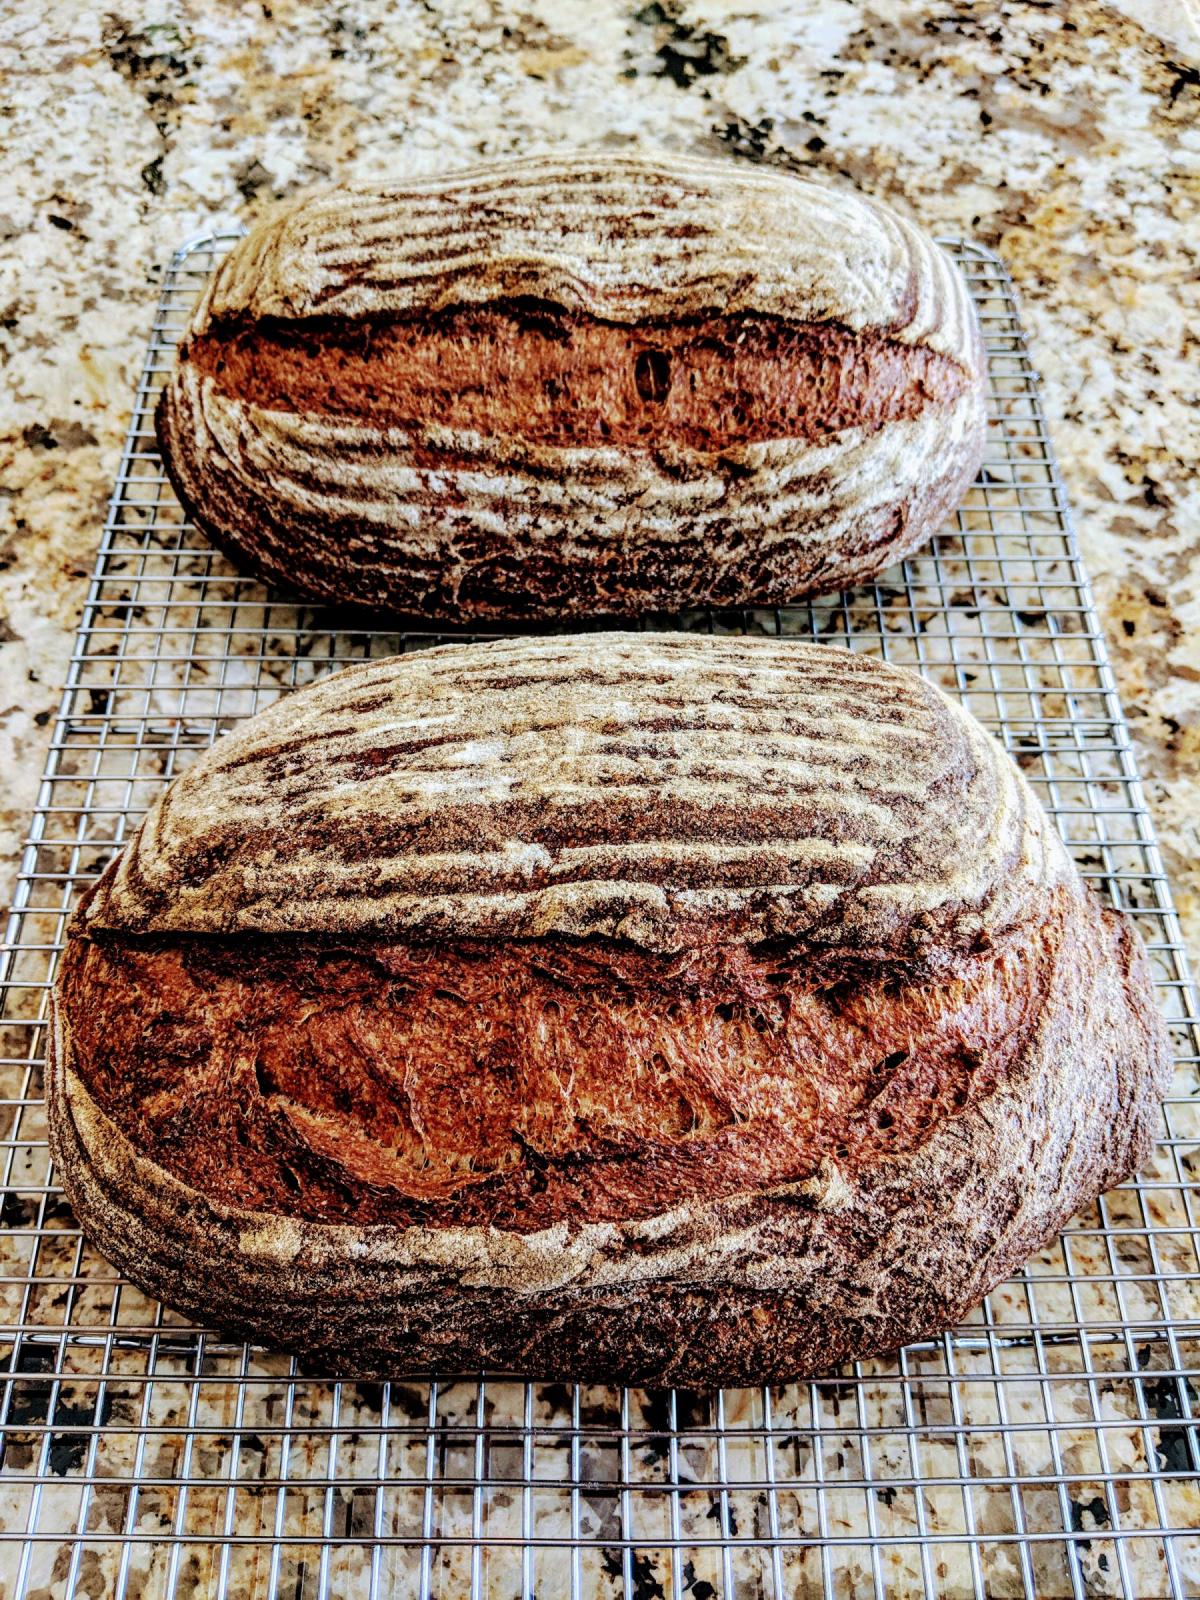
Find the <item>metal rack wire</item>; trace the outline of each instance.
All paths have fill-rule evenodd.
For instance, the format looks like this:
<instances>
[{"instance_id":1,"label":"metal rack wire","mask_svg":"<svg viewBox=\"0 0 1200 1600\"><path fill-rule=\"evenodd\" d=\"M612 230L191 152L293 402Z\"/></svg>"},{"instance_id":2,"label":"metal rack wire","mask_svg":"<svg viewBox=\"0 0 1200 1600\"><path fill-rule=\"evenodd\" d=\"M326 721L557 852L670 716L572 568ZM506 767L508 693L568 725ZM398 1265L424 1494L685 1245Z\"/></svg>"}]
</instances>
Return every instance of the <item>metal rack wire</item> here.
<instances>
[{"instance_id":1,"label":"metal rack wire","mask_svg":"<svg viewBox=\"0 0 1200 1600\"><path fill-rule=\"evenodd\" d=\"M1178 1070L1155 1159L1141 1180L1106 1196L953 1334L806 1384L704 1395L480 1380L353 1385L188 1325L123 1282L81 1237L47 1162L42 1088L46 992L68 912L162 785L236 721L297 685L355 658L426 647L447 633L383 631L269 594L208 549L185 522L160 470L150 421L154 397L189 309L228 236L190 241L168 269L26 852L0 978L0 1308L0 1592L19 1600L35 1596L502 1597L613 1596L683 1600L865 1596L1179 1597L1200 1592L1200 1449L1196 1419L1200 1334L1198 1035L1175 918L1050 446L1006 271L991 254L951 241L978 303L990 357L993 421L986 464L962 511L931 548L867 589L789 609L646 619L646 625L806 635L915 666L963 699L1020 762L1097 890L1138 920L1178 1042Z\"/></svg>"}]
</instances>

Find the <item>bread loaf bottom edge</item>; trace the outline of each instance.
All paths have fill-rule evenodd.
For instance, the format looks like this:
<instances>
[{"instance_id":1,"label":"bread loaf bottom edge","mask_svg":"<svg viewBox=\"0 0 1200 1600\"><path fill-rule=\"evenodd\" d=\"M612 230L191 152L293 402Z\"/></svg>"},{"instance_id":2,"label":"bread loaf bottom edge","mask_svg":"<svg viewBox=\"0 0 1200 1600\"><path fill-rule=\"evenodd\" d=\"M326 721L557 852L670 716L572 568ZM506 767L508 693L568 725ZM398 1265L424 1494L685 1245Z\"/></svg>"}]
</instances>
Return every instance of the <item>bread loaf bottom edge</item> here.
<instances>
[{"instance_id":1,"label":"bread loaf bottom edge","mask_svg":"<svg viewBox=\"0 0 1200 1600\"><path fill-rule=\"evenodd\" d=\"M986 418L981 397L971 392L958 401L952 415L971 412L964 436L931 473L912 470L886 494L869 496L849 521L838 497L849 492L843 469L829 467L819 475L829 503L779 512L782 492L773 472L758 466L739 469L719 503L691 517L671 515L666 529L657 526L676 491L675 474L651 472L652 491L642 485L614 515L629 526L615 532L603 528L590 490L571 506L543 506L534 492L538 476L518 476L524 487L519 516L468 496L421 504L411 491L396 499L394 522L356 519L322 507L310 517L276 515L268 485L257 496L238 463L202 482L191 478L186 454L173 449L173 430L190 426L170 385L161 392L154 414L158 447L168 480L189 521L239 569L287 596L386 616L450 622L552 621L573 618L633 619L651 612L748 605L781 606L863 585L926 544L962 502L983 457ZM432 478L455 480L458 466L449 460ZM493 471L482 457L469 475ZM549 475L563 488L560 469Z\"/></svg>"}]
</instances>

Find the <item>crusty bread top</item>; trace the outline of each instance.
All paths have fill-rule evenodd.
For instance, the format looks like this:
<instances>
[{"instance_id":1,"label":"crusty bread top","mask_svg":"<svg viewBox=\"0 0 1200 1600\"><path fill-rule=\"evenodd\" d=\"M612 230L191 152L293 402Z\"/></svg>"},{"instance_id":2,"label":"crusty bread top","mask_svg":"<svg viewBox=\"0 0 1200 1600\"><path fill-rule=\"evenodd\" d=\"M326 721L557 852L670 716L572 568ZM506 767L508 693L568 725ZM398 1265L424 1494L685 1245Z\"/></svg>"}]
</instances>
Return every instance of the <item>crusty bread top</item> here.
<instances>
[{"instance_id":1,"label":"crusty bread top","mask_svg":"<svg viewBox=\"0 0 1200 1600\"><path fill-rule=\"evenodd\" d=\"M783 439L820 443L852 429L867 434L937 411L947 452L957 437L950 415L972 380L955 360L876 332L852 333L836 326L757 317L662 318L627 326L562 311L532 313L525 302L496 302L489 306L419 314L373 325L366 340L361 324L328 319L246 324L191 341L187 364L212 383L208 407L218 393L250 414L272 412L370 429L384 458L399 437L435 433L443 448L436 468L446 469L445 441L502 437L520 441L524 449L602 450L611 462L628 453L734 452Z\"/></svg>"},{"instance_id":2,"label":"crusty bread top","mask_svg":"<svg viewBox=\"0 0 1200 1600\"><path fill-rule=\"evenodd\" d=\"M346 185L303 197L258 227L223 260L194 316L193 337L226 319L383 316L527 296L621 323L657 316L687 317L709 310L765 313L797 321L837 322L855 331L878 329L905 343L925 345L977 372L980 362L976 321L962 277L931 239L891 209L869 198L774 171L672 156L587 152L488 165L444 176L378 185Z\"/></svg>"},{"instance_id":3,"label":"crusty bread top","mask_svg":"<svg viewBox=\"0 0 1200 1600\"><path fill-rule=\"evenodd\" d=\"M715 942L800 941L816 952L937 965L994 940L1038 912L1042 888L1072 872L1060 843L1011 760L967 713L915 674L838 647L772 639L600 633L445 647L354 666L283 699L232 732L168 788L82 910L91 930L222 933L244 930L451 938L607 935L655 951Z\"/></svg>"}]
</instances>

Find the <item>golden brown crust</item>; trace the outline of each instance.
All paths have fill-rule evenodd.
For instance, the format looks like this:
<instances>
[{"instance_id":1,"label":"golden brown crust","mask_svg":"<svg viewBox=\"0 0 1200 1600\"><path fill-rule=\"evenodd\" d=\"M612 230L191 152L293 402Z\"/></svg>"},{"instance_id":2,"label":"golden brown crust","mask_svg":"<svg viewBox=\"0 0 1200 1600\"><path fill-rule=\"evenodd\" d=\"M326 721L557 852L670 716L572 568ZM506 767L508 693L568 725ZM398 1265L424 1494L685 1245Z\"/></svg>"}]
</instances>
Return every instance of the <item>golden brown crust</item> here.
<instances>
[{"instance_id":1,"label":"golden brown crust","mask_svg":"<svg viewBox=\"0 0 1200 1600\"><path fill-rule=\"evenodd\" d=\"M1028 1051L1077 905L1059 890L1046 923L1004 949L965 959L955 980L937 986L886 979L814 983L811 964L725 946L665 958L598 941L541 940L429 946L389 943L342 945L309 939L76 940L59 986L72 1028L75 1070L89 1095L142 1152L219 1203L313 1221L491 1227L527 1234L563 1222L637 1221L686 1204L807 1180L833 1169L853 1184L870 1163L914 1159L936 1125L981 1103Z\"/></svg>"},{"instance_id":2,"label":"golden brown crust","mask_svg":"<svg viewBox=\"0 0 1200 1600\"><path fill-rule=\"evenodd\" d=\"M193 320L156 413L161 450L177 494L205 533L256 573L318 597L455 617L548 616L788 599L861 581L921 544L961 498L981 459L985 407L982 347L965 285L934 244L884 206L783 175L667 158L579 156L481 169L429 184L337 190L302 201L255 231L223 262Z\"/></svg>"}]
</instances>

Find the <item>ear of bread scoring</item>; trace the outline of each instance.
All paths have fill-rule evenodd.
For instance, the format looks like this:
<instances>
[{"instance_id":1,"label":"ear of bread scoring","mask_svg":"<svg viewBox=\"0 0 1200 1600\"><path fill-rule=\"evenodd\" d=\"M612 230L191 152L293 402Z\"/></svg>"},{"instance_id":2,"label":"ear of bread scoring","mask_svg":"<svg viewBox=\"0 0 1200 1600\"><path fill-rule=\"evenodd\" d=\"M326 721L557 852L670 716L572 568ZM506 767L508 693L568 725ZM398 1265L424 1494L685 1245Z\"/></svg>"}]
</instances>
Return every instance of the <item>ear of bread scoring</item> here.
<instances>
[{"instance_id":1,"label":"ear of bread scoring","mask_svg":"<svg viewBox=\"0 0 1200 1600\"><path fill-rule=\"evenodd\" d=\"M199 337L226 318L297 319L336 315L353 320L523 297L631 324L666 313L680 319L718 307L728 314L758 313L796 322L833 322L857 331L883 330L906 343L922 344L971 368L977 363L977 324L962 277L930 238L892 209L864 196L773 171L671 156L605 154L531 158L408 183L341 186L303 198L260 226L221 262L191 322L189 337Z\"/></svg>"}]
</instances>

